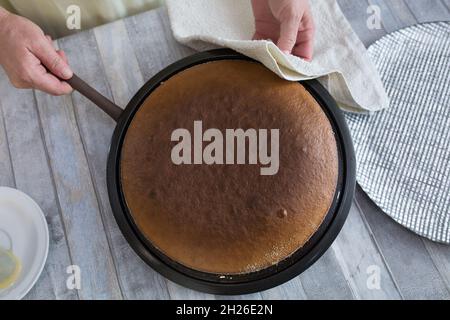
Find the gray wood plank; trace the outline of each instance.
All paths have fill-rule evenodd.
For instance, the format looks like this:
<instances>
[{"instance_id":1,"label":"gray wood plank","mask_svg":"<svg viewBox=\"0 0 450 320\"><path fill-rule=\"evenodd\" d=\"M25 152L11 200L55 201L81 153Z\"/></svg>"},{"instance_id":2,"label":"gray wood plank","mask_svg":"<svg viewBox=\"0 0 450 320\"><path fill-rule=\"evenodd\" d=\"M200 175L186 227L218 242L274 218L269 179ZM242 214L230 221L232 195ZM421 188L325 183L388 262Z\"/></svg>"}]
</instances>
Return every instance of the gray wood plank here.
<instances>
[{"instance_id":1,"label":"gray wood plank","mask_svg":"<svg viewBox=\"0 0 450 320\"><path fill-rule=\"evenodd\" d=\"M369 0L369 4L379 6L381 10L381 14L382 22L385 31L389 33L405 27L413 25L417 23L417 21L404 0Z\"/></svg>"},{"instance_id":2,"label":"gray wood plank","mask_svg":"<svg viewBox=\"0 0 450 320\"><path fill-rule=\"evenodd\" d=\"M422 240L435 265L443 280L448 290L450 291L450 246L445 244L436 243L422 237Z\"/></svg>"},{"instance_id":3,"label":"gray wood plank","mask_svg":"<svg viewBox=\"0 0 450 320\"><path fill-rule=\"evenodd\" d=\"M367 25L367 21L369 17L367 11L369 4L366 0L338 0L338 3L342 11L351 25L356 34L357 34L366 47L367 47L375 41L382 37L386 32L383 28L370 30ZM380 14L383 16L383 13Z\"/></svg>"},{"instance_id":4,"label":"gray wood plank","mask_svg":"<svg viewBox=\"0 0 450 320\"><path fill-rule=\"evenodd\" d=\"M15 187L15 181L12 168L8 143L8 139L4 121L3 113L2 100L4 99L0 99L0 186ZM6 81L6 75L4 75L3 70L0 70L0 81Z\"/></svg>"},{"instance_id":5,"label":"gray wood plank","mask_svg":"<svg viewBox=\"0 0 450 320\"><path fill-rule=\"evenodd\" d=\"M53 97L41 92L36 92L36 97L39 115L48 153L62 215L66 228L67 238L72 256L73 263L79 266L81 270L81 288L78 292L81 299L117 299L122 297L110 249L105 234L103 223L94 189L92 184L91 177L73 112L73 107L70 96L58 97Z\"/></svg>"},{"instance_id":6,"label":"gray wood plank","mask_svg":"<svg viewBox=\"0 0 450 320\"><path fill-rule=\"evenodd\" d=\"M402 299L401 295L379 250L373 236L367 228L355 203L353 203L349 215L345 224L335 243L335 248L339 250L339 255L343 264L345 264L349 275L348 281L350 282L354 292L359 299ZM378 268L380 277L380 289L367 287L367 281L373 267Z\"/></svg>"},{"instance_id":7,"label":"gray wood plank","mask_svg":"<svg viewBox=\"0 0 450 320\"><path fill-rule=\"evenodd\" d=\"M133 251L121 233L114 219L109 202L106 180L106 165L110 142L115 122L80 94L76 93L73 96L77 124L80 130L84 148L88 158L88 162L106 229L123 295L128 299L157 299L168 298L168 294L165 280L142 261ZM73 67L82 78L110 98L112 98L110 83L114 90L114 101L125 104L142 83L142 78L138 69L133 68L133 54L132 49L124 35L124 28L120 27L122 21L115 24L99 28L94 32L86 32L75 36L60 40L61 47L65 49ZM80 54L78 47L81 42L84 48ZM114 34L115 41L110 41ZM103 66L114 66L105 69Z\"/></svg>"},{"instance_id":8,"label":"gray wood plank","mask_svg":"<svg viewBox=\"0 0 450 320\"><path fill-rule=\"evenodd\" d=\"M72 264L69 249L65 237L65 232L58 206L53 186L51 173L49 169L45 150L41 135L33 91L29 90L19 90L12 87L4 74L0 74L0 95L2 99L2 106L5 126L8 133L9 148L14 171L16 187L31 196L38 204L44 212L49 227L50 241L49 252L45 268L39 280L27 296L26 299L78 299L77 291L69 290L66 286L66 268Z\"/></svg>"},{"instance_id":9,"label":"gray wood plank","mask_svg":"<svg viewBox=\"0 0 450 320\"><path fill-rule=\"evenodd\" d=\"M299 276L300 279L305 292L308 299L331 299L335 300L342 299L351 299L355 298L344 274L334 252L333 248L329 248L323 256L312 266Z\"/></svg>"},{"instance_id":10,"label":"gray wood plank","mask_svg":"<svg viewBox=\"0 0 450 320\"><path fill-rule=\"evenodd\" d=\"M133 47L130 42L126 28L123 19L113 23L94 29L94 33L101 59L105 75L107 76L109 86L115 103L124 108L137 91L141 88L144 82L139 65L134 52ZM95 60L98 56L94 55L90 60ZM114 38L114 42L110 40Z\"/></svg>"},{"instance_id":11,"label":"gray wood plank","mask_svg":"<svg viewBox=\"0 0 450 320\"><path fill-rule=\"evenodd\" d=\"M441 0L444 5L447 9L447 11L450 15L450 0Z\"/></svg>"},{"instance_id":12,"label":"gray wood plank","mask_svg":"<svg viewBox=\"0 0 450 320\"><path fill-rule=\"evenodd\" d=\"M193 50L177 43L175 39L173 38L169 24L167 13L165 8L160 9L130 17L124 20L129 36L131 44L134 49L144 80L147 81L154 75L170 64L193 53Z\"/></svg>"},{"instance_id":13,"label":"gray wood plank","mask_svg":"<svg viewBox=\"0 0 450 320\"><path fill-rule=\"evenodd\" d=\"M172 300L214 300L216 297L213 295L189 289L185 287L179 285L173 282L168 280L167 282L167 286L169 291L171 301Z\"/></svg>"},{"instance_id":14,"label":"gray wood plank","mask_svg":"<svg viewBox=\"0 0 450 320\"><path fill-rule=\"evenodd\" d=\"M370 228L388 266L401 292L402 296L406 299L450 299L450 293L443 279L421 239L416 235L401 226L380 211L358 186L356 194L357 203L360 207L364 217Z\"/></svg>"},{"instance_id":15,"label":"gray wood plank","mask_svg":"<svg viewBox=\"0 0 450 320\"><path fill-rule=\"evenodd\" d=\"M406 1L407 6L409 7L411 11L418 21L420 23L436 21L450 21L450 13L447 7L444 3L439 0L428 0L426 1Z\"/></svg>"},{"instance_id":16,"label":"gray wood plank","mask_svg":"<svg viewBox=\"0 0 450 320\"><path fill-rule=\"evenodd\" d=\"M214 297L218 300L237 300L235 301L242 300L261 300L263 299L261 294L260 292L256 292L256 293L241 295L217 295Z\"/></svg>"},{"instance_id":17,"label":"gray wood plank","mask_svg":"<svg viewBox=\"0 0 450 320\"><path fill-rule=\"evenodd\" d=\"M295 277L295 278L291 280L286 283L274 288L261 292L263 299L267 300L271 299L278 300L306 300L307 296L299 277Z\"/></svg>"}]
</instances>

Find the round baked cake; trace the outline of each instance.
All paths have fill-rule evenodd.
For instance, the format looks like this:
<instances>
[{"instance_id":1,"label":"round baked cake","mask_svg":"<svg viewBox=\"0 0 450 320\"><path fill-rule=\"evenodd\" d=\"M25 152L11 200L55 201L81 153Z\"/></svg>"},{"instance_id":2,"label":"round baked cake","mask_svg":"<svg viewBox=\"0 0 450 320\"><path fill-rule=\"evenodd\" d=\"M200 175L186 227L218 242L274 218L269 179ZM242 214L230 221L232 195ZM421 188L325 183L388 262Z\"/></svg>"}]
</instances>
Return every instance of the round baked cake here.
<instances>
[{"instance_id":1,"label":"round baked cake","mask_svg":"<svg viewBox=\"0 0 450 320\"><path fill-rule=\"evenodd\" d=\"M284 81L259 63L241 60L221 60L197 65L178 73L163 83L150 94L133 118L124 139L120 167L121 185L127 205L135 223L145 237L162 253L176 262L198 271L217 274L243 274L261 270L276 264L290 256L305 244L321 225L333 201L338 177L338 157L336 141L331 124L319 104L300 83ZM250 141L246 140L247 151L245 163L238 164L237 155L231 155L229 160L236 160L233 164L226 162L225 155L231 151L225 149L226 129L253 129L258 133L267 130L267 151L278 152L278 167L269 174L263 174L261 169L268 166L261 157L256 164L250 161ZM201 156L195 160L194 150L205 150L212 139L204 139L195 146L202 137L194 132L194 123L200 122L204 134L210 127L223 134L223 161L220 161L220 152L216 149L216 162L209 164ZM181 127L191 134L192 154L186 154L190 149L184 149L183 157L192 161L181 163L173 160L173 151L180 142L173 139L174 132ZM279 129L278 141L271 135L272 129ZM257 135L261 142L265 136ZM272 148L278 142L278 150Z\"/></svg>"}]
</instances>

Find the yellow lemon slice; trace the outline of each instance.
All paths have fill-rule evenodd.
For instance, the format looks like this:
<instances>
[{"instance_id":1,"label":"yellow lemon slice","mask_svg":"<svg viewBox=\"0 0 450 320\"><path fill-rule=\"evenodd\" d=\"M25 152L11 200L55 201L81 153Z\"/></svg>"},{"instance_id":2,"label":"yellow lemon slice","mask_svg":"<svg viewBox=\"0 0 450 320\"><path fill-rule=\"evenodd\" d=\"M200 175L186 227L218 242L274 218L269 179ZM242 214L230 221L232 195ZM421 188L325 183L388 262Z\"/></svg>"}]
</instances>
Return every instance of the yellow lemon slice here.
<instances>
[{"instance_id":1,"label":"yellow lemon slice","mask_svg":"<svg viewBox=\"0 0 450 320\"><path fill-rule=\"evenodd\" d=\"M21 268L21 264L19 260L11 251L0 248L0 289L4 289L10 287L18 278L20 274Z\"/></svg>"}]
</instances>

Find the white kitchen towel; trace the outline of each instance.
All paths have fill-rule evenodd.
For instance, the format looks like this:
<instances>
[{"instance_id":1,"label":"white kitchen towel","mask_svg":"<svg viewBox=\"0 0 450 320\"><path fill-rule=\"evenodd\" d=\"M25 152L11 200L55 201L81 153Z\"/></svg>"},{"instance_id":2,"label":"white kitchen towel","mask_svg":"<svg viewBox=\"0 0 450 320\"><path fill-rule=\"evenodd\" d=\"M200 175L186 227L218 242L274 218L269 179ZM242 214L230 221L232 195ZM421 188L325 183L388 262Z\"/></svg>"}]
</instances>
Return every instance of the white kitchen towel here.
<instances>
[{"instance_id":1,"label":"white kitchen towel","mask_svg":"<svg viewBox=\"0 0 450 320\"><path fill-rule=\"evenodd\" d=\"M196 50L207 50L219 47L227 47L259 61L282 78L292 81L297 81L318 78L344 110L355 112L366 112L375 111L388 107L389 101L377 71L370 59L364 46L352 29L335 0L312 0L311 4L316 28L316 35L313 61L309 62L295 56L283 54L273 42L265 40L251 40L255 30L253 13L250 0L166 0L172 30L175 38L180 42Z\"/></svg>"}]
</instances>

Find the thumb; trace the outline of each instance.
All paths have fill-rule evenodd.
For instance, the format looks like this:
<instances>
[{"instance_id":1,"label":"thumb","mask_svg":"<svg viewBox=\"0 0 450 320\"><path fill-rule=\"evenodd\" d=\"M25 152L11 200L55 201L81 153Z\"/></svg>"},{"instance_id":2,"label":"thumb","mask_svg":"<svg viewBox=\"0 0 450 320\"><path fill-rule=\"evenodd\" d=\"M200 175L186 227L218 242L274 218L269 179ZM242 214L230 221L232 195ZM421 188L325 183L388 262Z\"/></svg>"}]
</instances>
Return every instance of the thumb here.
<instances>
[{"instance_id":1,"label":"thumb","mask_svg":"<svg viewBox=\"0 0 450 320\"><path fill-rule=\"evenodd\" d=\"M297 39L298 32L300 24L300 20L295 17L290 17L287 19L283 19L280 24L280 35L278 40L277 45L283 53L291 53L296 43Z\"/></svg>"},{"instance_id":2,"label":"thumb","mask_svg":"<svg viewBox=\"0 0 450 320\"><path fill-rule=\"evenodd\" d=\"M49 71L58 77L65 80L70 79L73 75L73 73L66 61L61 56L45 38L40 44L41 45L34 48L33 53Z\"/></svg>"}]
</instances>

